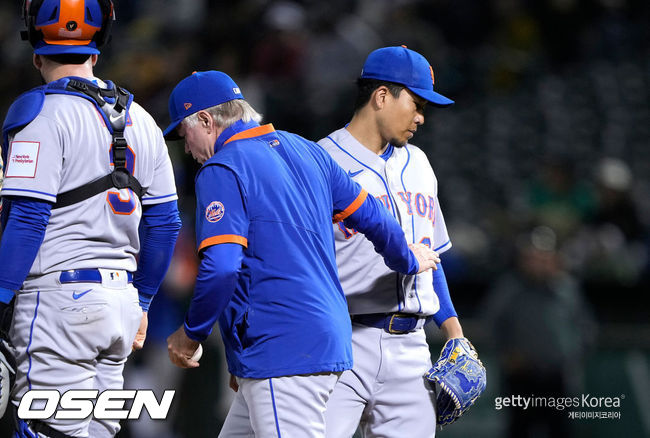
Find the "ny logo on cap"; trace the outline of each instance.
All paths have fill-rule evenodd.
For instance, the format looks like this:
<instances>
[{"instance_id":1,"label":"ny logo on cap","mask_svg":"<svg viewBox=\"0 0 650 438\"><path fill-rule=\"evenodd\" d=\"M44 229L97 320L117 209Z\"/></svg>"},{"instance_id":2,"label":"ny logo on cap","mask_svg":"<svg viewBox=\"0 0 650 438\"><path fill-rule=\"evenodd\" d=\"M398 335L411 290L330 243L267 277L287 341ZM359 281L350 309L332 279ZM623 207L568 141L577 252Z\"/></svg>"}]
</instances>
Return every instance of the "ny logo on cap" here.
<instances>
[{"instance_id":1,"label":"ny logo on cap","mask_svg":"<svg viewBox=\"0 0 650 438\"><path fill-rule=\"evenodd\" d=\"M432 80L432 84L435 85L434 71L433 70L432 66L428 66L430 67L431 78Z\"/></svg>"}]
</instances>

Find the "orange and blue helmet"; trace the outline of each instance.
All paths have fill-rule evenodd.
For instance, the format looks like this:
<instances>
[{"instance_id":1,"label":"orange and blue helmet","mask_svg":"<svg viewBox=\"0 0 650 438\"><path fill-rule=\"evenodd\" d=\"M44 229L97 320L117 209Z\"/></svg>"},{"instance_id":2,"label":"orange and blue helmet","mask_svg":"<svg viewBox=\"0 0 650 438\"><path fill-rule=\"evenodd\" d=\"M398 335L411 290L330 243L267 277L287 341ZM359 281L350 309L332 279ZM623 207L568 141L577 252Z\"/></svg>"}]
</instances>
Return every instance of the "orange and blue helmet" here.
<instances>
[{"instance_id":1,"label":"orange and blue helmet","mask_svg":"<svg viewBox=\"0 0 650 438\"><path fill-rule=\"evenodd\" d=\"M112 0L24 0L23 13L27 30L21 33L24 40L29 40L34 49L34 53L42 55L73 54L100 54L99 49L107 42L115 15Z\"/></svg>"}]
</instances>

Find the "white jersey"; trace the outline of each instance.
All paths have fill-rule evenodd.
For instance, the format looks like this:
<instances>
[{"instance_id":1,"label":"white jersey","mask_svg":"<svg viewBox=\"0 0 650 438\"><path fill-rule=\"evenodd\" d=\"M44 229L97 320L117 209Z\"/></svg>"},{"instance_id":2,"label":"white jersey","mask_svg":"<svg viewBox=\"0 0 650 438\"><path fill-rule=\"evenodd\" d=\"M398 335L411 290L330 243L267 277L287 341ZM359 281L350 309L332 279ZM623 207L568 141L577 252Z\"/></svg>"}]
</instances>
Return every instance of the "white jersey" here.
<instances>
[{"instance_id":1,"label":"white jersey","mask_svg":"<svg viewBox=\"0 0 650 438\"><path fill-rule=\"evenodd\" d=\"M367 191L381 201L401 225L409 243L424 243L439 253L449 250L451 244L437 197L437 180L424 152L409 143L404 147L395 147L387 160L369 150L356 140L344 127L318 142L349 175ZM439 311L439 301L433 289L431 270L414 276L406 276L390 270L365 237L339 223L334 226L337 264L341 283L347 299L350 314L401 312L425 315L431 315Z\"/></svg>"},{"instance_id":2,"label":"white jersey","mask_svg":"<svg viewBox=\"0 0 650 438\"><path fill-rule=\"evenodd\" d=\"M71 190L109 174L113 168L110 157L111 136L100 113L91 102L81 97L61 94L46 94L42 109L37 117L10 139L2 196L20 196L55 202L58 194ZM136 270L136 255L139 250L138 230L142 209L137 196L127 189L119 190L114 188L72 205L52 210L42 245L29 273L30 277L63 270L93 268L102 268L132 271ZM132 167L134 176L146 191L141 201L145 205L177 200L173 171L162 133L151 116L139 104L133 103L130 107L125 134L128 145L127 154L127 168Z\"/></svg>"}]
</instances>

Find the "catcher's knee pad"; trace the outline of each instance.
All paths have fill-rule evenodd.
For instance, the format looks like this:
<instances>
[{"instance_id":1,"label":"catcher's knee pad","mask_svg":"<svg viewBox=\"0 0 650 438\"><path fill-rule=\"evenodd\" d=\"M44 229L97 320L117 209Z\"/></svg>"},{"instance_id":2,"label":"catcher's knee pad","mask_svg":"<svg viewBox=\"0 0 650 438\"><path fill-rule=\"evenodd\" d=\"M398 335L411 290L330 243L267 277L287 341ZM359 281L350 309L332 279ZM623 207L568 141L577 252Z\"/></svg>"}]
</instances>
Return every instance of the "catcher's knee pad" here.
<instances>
[{"instance_id":1,"label":"catcher's knee pad","mask_svg":"<svg viewBox=\"0 0 650 438\"><path fill-rule=\"evenodd\" d=\"M0 338L0 419L4 416L5 412L11 404L10 399L11 392L15 381L15 372L16 368L14 356L10 346L5 340Z\"/></svg>"}]
</instances>

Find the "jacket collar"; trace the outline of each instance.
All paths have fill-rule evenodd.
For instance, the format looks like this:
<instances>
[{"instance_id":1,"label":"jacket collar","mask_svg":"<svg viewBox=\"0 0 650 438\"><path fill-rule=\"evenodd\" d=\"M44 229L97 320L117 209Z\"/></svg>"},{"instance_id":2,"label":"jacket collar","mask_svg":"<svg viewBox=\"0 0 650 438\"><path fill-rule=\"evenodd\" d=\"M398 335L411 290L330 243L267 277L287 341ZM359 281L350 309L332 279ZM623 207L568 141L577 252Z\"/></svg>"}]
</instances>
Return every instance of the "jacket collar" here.
<instances>
[{"instance_id":1,"label":"jacket collar","mask_svg":"<svg viewBox=\"0 0 650 438\"><path fill-rule=\"evenodd\" d=\"M215 153L222 149L226 144L232 141L264 135L275 131L272 124L268 124L261 126L256 122L253 121L245 122L238 120L223 131L218 137L215 143Z\"/></svg>"}]
</instances>

